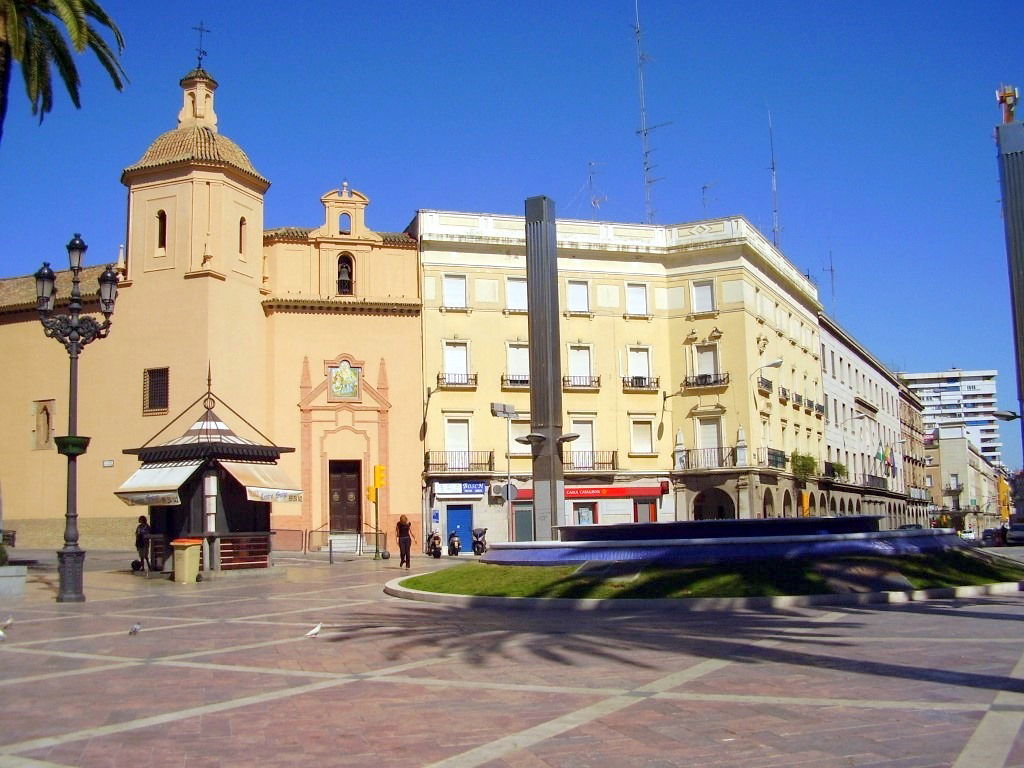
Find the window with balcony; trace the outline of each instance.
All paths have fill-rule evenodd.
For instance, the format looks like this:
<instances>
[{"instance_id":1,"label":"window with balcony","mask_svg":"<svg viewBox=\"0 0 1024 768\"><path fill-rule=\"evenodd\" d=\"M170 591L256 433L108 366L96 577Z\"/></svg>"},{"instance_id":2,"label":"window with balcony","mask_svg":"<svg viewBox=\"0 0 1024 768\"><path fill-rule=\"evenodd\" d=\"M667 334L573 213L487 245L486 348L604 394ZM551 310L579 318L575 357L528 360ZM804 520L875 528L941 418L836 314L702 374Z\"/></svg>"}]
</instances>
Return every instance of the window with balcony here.
<instances>
[{"instance_id":1,"label":"window with balcony","mask_svg":"<svg viewBox=\"0 0 1024 768\"><path fill-rule=\"evenodd\" d=\"M466 277L463 275L445 275L443 279L443 306L447 309L466 309L468 305L467 300L467 288Z\"/></svg>"},{"instance_id":2,"label":"window with balcony","mask_svg":"<svg viewBox=\"0 0 1024 768\"><path fill-rule=\"evenodd\" d=\"M570 345L568 352L568 375L564 377L564 385L569 388L592 388L598 385L599 379L593 375L592 370L591 349L589 345Z\"/></svg>"},{"instance_id":3,"label":"window with balcony","mask_svg":"<svg viewBox=\"0 0 1024 768\"><path fill-rule=\"evenodd\" d=\"M507 278L506 283L506 310L509 312L526 312L528 308L527 291L527 283L526 279L520 278Z\"/></svg>"},{"instance_id":4,"label":"window with balcony","mask_svg":"<svg viewBox=\"0 0 1024 768\"><path fill-rule=\"evenodd\" d=\"M443 358L444 369L439 375L438 386L457 387L472 387L476 385L476 375L469 372L468 357L468 343L459 341L448 341L444 343Z\"/></svg>"},{"instance_id":5,"label":"window with balcony","mask_svg":"<svg viewBox=\"0 0 1024 768\"><path fill-rule=\"evenodd\" d=\"M695 281L692 285L692 307L694 313L709 313L715 311L716 308L714 298L714 282L709 280L707 281Z\"/></svg>"},{"instance_id":6,"label":"window with balcony","mask_svg":"<svg viewBox=\"0 0 1024 768\"><path fill-rule=\"evenodd\" d=\"M583 416L570 418L570 432L576 433L579 437L575 440L563 446L563 463L567 471L593 470L601 468L604 457L594 451L594 421L592 417Z\"/></svg>"},{"instance_id":7,"label":"window with balcony","mask_svg":"<svg viewBox=\"0 0 1024 768\"><path fill-rule=\"evenodd\" d=\"M643 317L648 315L647 285L630 283L626 285L626 314L630 316L639 316Z\"/></svg>"},{"instance_id":8,"label":"window with balcony","mask_svg":"<svg viewBox=\"0 0 1024 768\"><path fill-rule=\"evenodd\" d=\"M623 385L625 389L640 390L656 390L658 386L657 380L651 374L650 349L646 347L628 347L627 352L627 376L623 377Z\"/></svg>"},{"instance_id":9,"label":"window with balcony","mask_svg":"<svg viewBox=\"0 0 1024 768\"><path fill-rule=\"evenodd\" d=\"M458 417L448 417L445 421L445 450L444 463L446 471L468 470L470 465L470 424L468 418Z\"/></svg>"},{"instance_id":10,"label":"window with balcony","mask_svg":"<svg viewBox=\"0 0 1024 768\"><path fill-rule=\"evenodd\" d=\"M719 371L718 347L714 343L705 345L697 345L695 349L696 358L695 363L696 370L695 375L686 377L685 387L699 387L722 386L728 383L728 374Z\"/></svg>"},{"instance_id":11,"label":"window with balcony","mask_svg":"<svg viewBox=\"0 0 1024 768\"><path fill-rule=\"evenodd\" d=\"M509 343L506 348L507 360L506 367L507 373L503 384L508 387L529 387L530 382L529 375L529 348L527 344L521 343Z\"/></svg>"},{"instance_id":12,"label":"window with balcony","mask_svg":"<svg viewBox=\"0 0 1024 768\"><path fill-rule=\"evenodd\" d=\"M590 313L589 296L589 287L587 281L582 281L568 280L566 288L566 308L569 313Z\"/></svg>"}]
</instances>

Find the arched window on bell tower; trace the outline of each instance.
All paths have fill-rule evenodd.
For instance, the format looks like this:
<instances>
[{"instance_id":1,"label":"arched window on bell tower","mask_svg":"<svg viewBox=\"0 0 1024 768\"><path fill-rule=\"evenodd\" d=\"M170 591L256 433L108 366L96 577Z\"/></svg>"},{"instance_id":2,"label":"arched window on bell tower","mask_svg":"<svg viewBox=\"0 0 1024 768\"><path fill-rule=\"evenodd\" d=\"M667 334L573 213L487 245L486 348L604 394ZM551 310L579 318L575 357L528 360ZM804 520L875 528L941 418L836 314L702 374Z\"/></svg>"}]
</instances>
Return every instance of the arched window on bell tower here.
<instances>
[{"instance_id":1,"label":"arched window on bell tower","mask_svg":"<svg viewBox=\"0 0 1024 768\"><path fill-rule=\"evenodd\" d=\"M338 224L338 230L340 235L347 235L351 234L351 217L349 213L343 213L339 215Z\"/></svg>"},{"instance_id":2,"label":"arched window on bell tower","mask_svg":"<svg viewBox=\"0 0 1024 768\"><path fill-rule=\"evenodd\" d=\"M240 256L244 258L246 251L246 220L244 216L239 219L238 236L238 252Z\"/></svg>"},{"instance_id":3,"label":"arched window on bell tower","mask_svg":"<svg viewBox=\"0 0 1024 768\"><path fill-rule=\"evenodd\" d=\"M167 246L167 216L164 210L158 210L156 217L157 232L156 243L157 249L161 251L165 250Z\"/></svg>"},{"instance_id":4,"label":"arched window on bell tower","mask_svg":"<svg viewBox=\"0 0 1024 768\"><path fill-rule=\"evenodd\" d=\"M337 295L342 295L349 296L354 295L354 265L352 256L346 253L339 256L338 260L337 281Z\"/></svg>"}]
</instances>

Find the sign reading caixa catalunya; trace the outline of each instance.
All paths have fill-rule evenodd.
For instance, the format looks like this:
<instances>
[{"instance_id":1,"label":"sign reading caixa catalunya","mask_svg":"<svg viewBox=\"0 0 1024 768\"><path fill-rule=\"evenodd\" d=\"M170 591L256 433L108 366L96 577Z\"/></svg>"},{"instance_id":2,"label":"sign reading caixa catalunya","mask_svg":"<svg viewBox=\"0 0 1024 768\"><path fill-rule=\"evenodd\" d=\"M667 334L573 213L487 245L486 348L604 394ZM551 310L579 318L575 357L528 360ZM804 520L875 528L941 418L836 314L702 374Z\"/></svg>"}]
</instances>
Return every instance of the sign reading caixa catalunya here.
<instances>
[{"instance_id":1,"label":"sign reading caixa catalunya","mask_svg":"<svg viewBox=\"0 0 1024 768\"><path fill-rule=\"evenodd\" d=\"M564 498L569 499L592 498L650 498L662 496L667 489L660 486L610 486L600 487L566 486L564 490ZM517 501L524 500L532 500L534 490L521 488L518 491Z\"/></svg>"}]
</instances>

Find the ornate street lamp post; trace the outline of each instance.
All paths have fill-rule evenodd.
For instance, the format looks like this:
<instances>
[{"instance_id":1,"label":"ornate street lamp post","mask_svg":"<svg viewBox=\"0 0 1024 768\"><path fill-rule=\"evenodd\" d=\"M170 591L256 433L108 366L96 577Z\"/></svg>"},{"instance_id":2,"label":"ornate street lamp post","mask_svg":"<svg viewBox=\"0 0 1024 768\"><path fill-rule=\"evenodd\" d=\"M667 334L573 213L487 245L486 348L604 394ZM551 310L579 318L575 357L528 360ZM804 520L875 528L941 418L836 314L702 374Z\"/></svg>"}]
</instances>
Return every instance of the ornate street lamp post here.
<instances>
[{"instance_id":1,"label":"ornate street lamp post","mask_svg":"<svg viewBox=\"0 0 1024 768\"><path fill-rule=\"evenodd\" d=\"M94 340L108 335L117 292L117 274L109 264L99 278L99 302L104 319L101 323L89 316L81 316L80 275L83 257L88 247L77 232L67 246L72 278L72 284L67 315L52 315L56 296L56 276L46 261L35 274L37 305L45 335L56 339L66 347L70 358L70 375L68 417L68 435L55 438L59 453L67 457L67 496L65 520L64 545L58 552L59 589L56 602L81 602L85 600L83 589L83 573L85 553L78 545L77 502L77 457L86 452L90 437L77 436L78 358L83 347Z\"/></svg>"}]
</instances>

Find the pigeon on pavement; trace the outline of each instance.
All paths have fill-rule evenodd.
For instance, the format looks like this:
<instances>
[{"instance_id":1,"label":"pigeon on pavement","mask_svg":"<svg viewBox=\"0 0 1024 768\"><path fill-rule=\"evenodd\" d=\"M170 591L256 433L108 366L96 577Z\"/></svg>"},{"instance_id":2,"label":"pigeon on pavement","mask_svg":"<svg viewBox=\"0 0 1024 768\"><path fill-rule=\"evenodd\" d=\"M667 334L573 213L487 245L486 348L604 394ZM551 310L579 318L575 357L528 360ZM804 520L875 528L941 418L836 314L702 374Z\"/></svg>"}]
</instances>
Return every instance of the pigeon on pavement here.
<instances>
[{"instance_id":1,"label":"pigeon on pavement","mask_svg":"<svg viewBox=\"0 0 1024 768\"><path fill-rule=\"evenodd\" d=\"M322 622L316 625L313 629L306 633L305 637L314 638L318 636L323 626Z\"/></svg>"},{"instance_id":2,"label":"pigeon on pavement","mask_svg":"<svg viewBox=\"0 0 1024 768\"><path fill-rule=\"evenodd\" d=\"M130 628L128 634L132 636L137 635L142 628L142 625L136 621Z\"/></svg>"}]
</instances>

